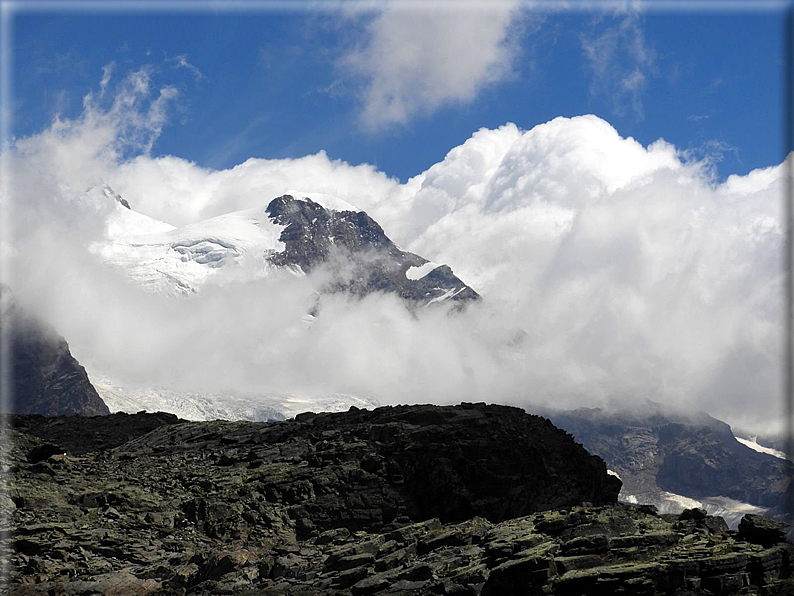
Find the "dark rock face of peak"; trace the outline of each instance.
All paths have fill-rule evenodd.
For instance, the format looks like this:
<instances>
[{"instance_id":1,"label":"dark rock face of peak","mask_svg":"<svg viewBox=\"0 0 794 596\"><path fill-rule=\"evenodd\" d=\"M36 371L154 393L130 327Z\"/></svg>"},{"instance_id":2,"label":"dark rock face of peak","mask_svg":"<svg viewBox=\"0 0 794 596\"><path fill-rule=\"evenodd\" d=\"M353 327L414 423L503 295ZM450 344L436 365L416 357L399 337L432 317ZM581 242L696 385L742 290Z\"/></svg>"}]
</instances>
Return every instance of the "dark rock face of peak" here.
<instances>
[{"instance_id":1,"label":"dark rock face of peak","mask_svg":"<svg viewBox=\"0 0 794 596\"><path fill-rule=\"evenodd\" d=\"M131 210L131 207L128 201L119 194L112 189L109 185L103 184L101 187L102 191L105 195L113 199L119 203L124 207Z\"/></svg>"},{"instance_id":2,"label":"dark rock face of peak","mask_svg":"<svg viewBox=\"0 0 794 596\"><path fill-rule=\"evenodd\" d=\"M518 594L636 594L681 596L685 594L759 595L791 593L794 546L785 542L782 524L749 515L737 533L728 531L723 520L692 509L681 515L658 515L652 506L627 507L614 504L620 481L608 476L603 463L546 420L513 408L463 403L456 407L400 406L333 414L304 414L288 422L184 422L163 414L117 415L82 419L15 416L2 466L15 470L8 493L0 491L0 514L11 516L14 526L0 533L0 550L10 563L9 589L12 594L185 594L340 595L457 594L507 596ZM80 436L88 427L93 445Z\"/></svg>"},{"instance_id":3,"label":"dark rock face of peak","mask_svg":"<svg viewBox=\"0 0 794 596\"><path fill-rule=\"evenodd\" d=\"M419 279L411 279L406 274L411 267L419 267L429 262L418 255L400 250L386 235L380 225L363 211L333 211L307 198L297 199L287 194L271 201L266 210L275 223L286 226L279 239L286 245L285 250L269 258L276 265L297 267L306 272L325 266L332 272L331 279L323 290L327 292L347 292L360 297L375 292L392 292L413 305L424 305L439 301L451 300L460 305L480 299L479 295L454 275L451 269L443 264Z\"/></svg>"},{"instance_id":4,"label":"dark rock face of peak","mask_svg":"<svg viewBox=\"0 0 794 596\"><path fill-rule=\"evenodd\" d=\"M91 383L85 370L71 354L67 342L54 329L27 313L15 304L7 288L0 291L4 305L0 322L10 341L11 407L13 412L29 414L40 414L48 416L69 415L91 416L109 414L109 409L99 396Z\"/></svg>"}]
</instances>

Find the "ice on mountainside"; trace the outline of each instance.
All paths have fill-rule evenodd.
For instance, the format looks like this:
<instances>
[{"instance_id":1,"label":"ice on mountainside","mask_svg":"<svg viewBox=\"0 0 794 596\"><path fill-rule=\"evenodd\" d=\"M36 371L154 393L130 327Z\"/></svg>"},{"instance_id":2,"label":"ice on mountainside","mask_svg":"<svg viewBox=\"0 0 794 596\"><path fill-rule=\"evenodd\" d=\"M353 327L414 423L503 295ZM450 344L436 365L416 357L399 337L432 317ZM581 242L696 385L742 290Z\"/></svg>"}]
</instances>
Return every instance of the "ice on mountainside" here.
<instances>
[{"instance_id":1,"label":"ice on mountainside","mask_svg":"<svg viewBox=\"0 0 794 596\"><path fill-rule=\"evenodd\" d=\"M226 214L179 228L135 212L118 204L106 219L105 240L91 244L89 249L111 265L124 271L130 278L149 290L172 295L196 294L203 285L217 277L217 270L226 267L244 267L251 279L265 277L275 269L268 261L268 256L284 250L284 245L279 239L284 227L273 222L262 209L252 209ZM108 195L107 188L95 188L88 193Z\"/></svg>"},{"instance_id":2,"label":"ice on mountainside","mask_svg":"<svg viewBox=\"0 0 794 596\"><path fill-rule=\"evenodd\" d=\"M435 269L441 265L433 262L428 261L422 265L409 267L405 274L408 279L415 280L421 279Z\"/></svg>"},{"instance_id":3,"label":"ice on mountainside","mask_svg":"<svg viewBox=\"0 0 794 596\"><path fill-rule=\"evenodd\" d=\"M174 414L183 419L198 421L221 419L226 420L249 420L253 421L282 420L304 412L337 412L346 411L352 406L369 409L379 407L380 403L370 398L338 393L318 395L276 394L263 394L241 393L232 391L208 393L146 386L117 380L98 373L91 373L91 382L111 412L135 413L144 410L151 412L161 411Z\"/></svg>"},{"instance_id":4,"label":"ice on mountainside","mask_svg":"<svg viewBox=\"0 0 794 596\"><path fill-rule=\"evenodd\" d=\"M673 493L662 491L657 499L643 498L642 503L655 505L660 514L679 514L686 509L699 508L703 509L710 515L722 517L730 529L736 530L740 521L745 514L766 515L770 508L761 507L726 497L719 496L705 497L695 499ZM619 497L619 501L631 504L635 504L639 502L637 498L631 495L624 495L622 491Z\"/></svg>"},{"instance_id":5,"label":"ice on mountainside","mask_svg":"<svg viewBox=\"0 0 794 596\"><path fill-rule=\"evenodd\" d=\"M726 497L716 496L693 498L663 490L658 491L653 494L646 493L640 497L627 492L624 485L619 494L618 500L623 503L630 504L647 504L654 505L660 514L679 514L686 509L699 508L704 509L710 515L723 517L730 528L735 530L743 516L748 513L760 515L765 515L771 509L754 505ZM618 474L610 469L607 472L620 478Z\"/></svg>"}]
</instances>

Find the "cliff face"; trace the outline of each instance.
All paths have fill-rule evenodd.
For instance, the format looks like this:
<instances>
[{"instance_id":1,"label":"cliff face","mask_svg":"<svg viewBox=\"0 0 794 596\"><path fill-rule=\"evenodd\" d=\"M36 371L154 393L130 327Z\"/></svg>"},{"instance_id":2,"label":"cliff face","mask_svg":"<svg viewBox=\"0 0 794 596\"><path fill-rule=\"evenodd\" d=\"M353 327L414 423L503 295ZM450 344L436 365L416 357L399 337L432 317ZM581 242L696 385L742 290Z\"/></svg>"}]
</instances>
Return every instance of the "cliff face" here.
<instances>
[{"instance_id":1,"label":"cliff face","mask_svg":"<svg viewBox=\"0 0 794 596\"><path fill-rule=\"evenodd\" d=\"M85 370L72 355L66 340L53 329L24 311L14 303L7 288L1 288L3 307L0 322L10 341L11 408L13 412L51 416L64 415L81 415L88 416L110 414L109 409L99 396L91 383Z\"/></svg>"},{"instance_id":2,"label":"cliff face","mask_svg":"<svg viewBox=\"0 0 794 596\"><path fill-rule=\"evenodd\" d=\"M305 416L286 422L183 422L164 414L115 415L91 418L13 417L13 441L1 471L14 474L9 493L0 496L0 506L14 523L0 532L0 554L12 563L10 592L14 594L342 594L762 594L784 593L794 554L776 523L749 517L741 533L730 533L722 520L692 509L681 516L659 516L650 508L615 505L620 482L607 474L604 465L544 419L507 407L464 404L454 407L404 406Z\"/></svg>"}]
</instances>

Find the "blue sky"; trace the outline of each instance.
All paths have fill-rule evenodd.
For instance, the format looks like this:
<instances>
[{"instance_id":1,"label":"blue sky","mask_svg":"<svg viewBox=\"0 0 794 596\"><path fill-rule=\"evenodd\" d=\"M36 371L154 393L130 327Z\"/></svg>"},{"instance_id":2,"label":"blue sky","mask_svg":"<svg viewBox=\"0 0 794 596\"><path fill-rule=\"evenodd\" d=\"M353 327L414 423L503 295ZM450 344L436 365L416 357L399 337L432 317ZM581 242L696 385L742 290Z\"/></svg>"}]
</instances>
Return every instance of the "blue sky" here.
<instances>
[{"instance_id":1,"label":"blue sky","mask_svg":"<svg viewBox=\"0 0 794 596\"><path fill-rule=\"evenodd\" d=\"M100 6L93 12L18 11L13 20L14 135L21 138L46 128L57 114L66 118L79 116L86 93L98 95L104 67L113 65L109 89L130 72L149 65L154 86L172 86L179 92L168 109L168 121L151 149L153 155L175 155L212 169L228 168L250 157L299 157L325 150L330 157L354 164L369 163L402 180L422 172L481 127L494 128L511 121L524 130L557 117L594 113L612 124L623 137L631 136L646 145L662 137L693 158L711 157L721 178L782 162L781 132L782 11L679 13L631 9L564 13L533 13L511 4L499 4L492 22L470 30L454 19L454 7L429 18L426 11L344 13L276 10L230 13L106 12ZM395 57L389 43L418 48L418 56ZM398 104L404 107L397 116L379 116ZM475 62L495 51L492 61Z\"/></svg>"}]
</instances>

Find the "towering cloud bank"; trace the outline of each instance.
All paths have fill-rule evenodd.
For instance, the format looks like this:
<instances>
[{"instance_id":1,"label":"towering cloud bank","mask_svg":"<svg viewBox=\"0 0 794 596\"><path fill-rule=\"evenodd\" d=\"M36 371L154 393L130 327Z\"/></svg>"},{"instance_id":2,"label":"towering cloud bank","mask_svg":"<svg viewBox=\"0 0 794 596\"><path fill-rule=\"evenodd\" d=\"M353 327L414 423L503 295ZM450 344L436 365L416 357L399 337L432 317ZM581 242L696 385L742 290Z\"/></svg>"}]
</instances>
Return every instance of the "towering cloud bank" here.
<instances>
[{"instance_id":1,"label":"towering cloud bank","mask_svg":"<svg viewBox=\"0 0 794 596\"><path fill-rule=\"evenodd\" d=\"M349 392L388 402L484 400L517 403L554 400L557 405L649 399L704 408L716 416L760 428L776 423L780 390L780 202L784 172L780 165L716 183L707 164L686 162L676 148L661 140L645 148L595 116L560 118L525 131L512 124L477 132L440 162L403 184L367 164L352 166L321 153L297 159L253 159L228 170L212 171L174 156L152 158L147 152L161 125L172 90L150 91L144 71L121 87L128 100L103 108L90 100L81 119L57 122L40 134L18 141L9 154L15 174L11 197L3 197L14 235L5 245L13 259L7 282L66 336L76 356L89 368L152 383L258 392ZM340 296L329 300L313 326L299 323L314 301L309 279L292 277L237 282L182 301L146 293L103 263L86 248L104 236L107 216L114 206L75 198L103 179L128 200L134 210L176 227L239 209L260 207L292 188L334 195L370 214L400 247L449 266L484 298L482 304L454 317L436 310L413 316L394 297L374 296L352 303Z\"/></svg>"}]
</instances>

